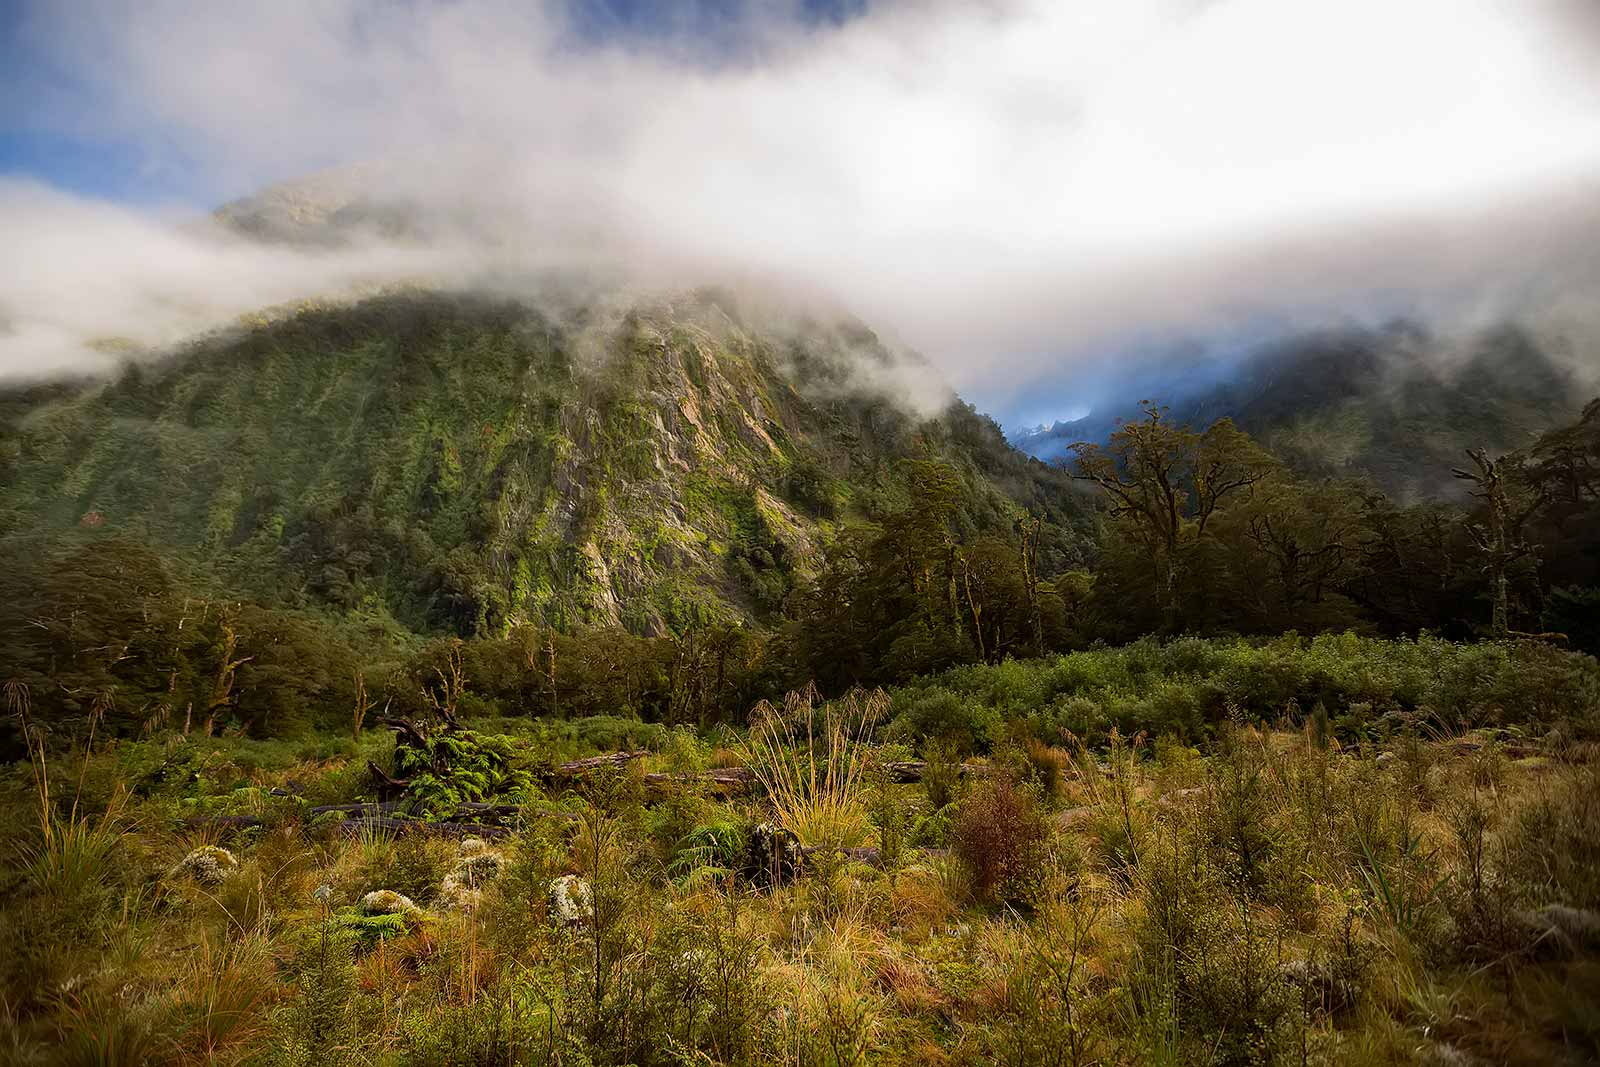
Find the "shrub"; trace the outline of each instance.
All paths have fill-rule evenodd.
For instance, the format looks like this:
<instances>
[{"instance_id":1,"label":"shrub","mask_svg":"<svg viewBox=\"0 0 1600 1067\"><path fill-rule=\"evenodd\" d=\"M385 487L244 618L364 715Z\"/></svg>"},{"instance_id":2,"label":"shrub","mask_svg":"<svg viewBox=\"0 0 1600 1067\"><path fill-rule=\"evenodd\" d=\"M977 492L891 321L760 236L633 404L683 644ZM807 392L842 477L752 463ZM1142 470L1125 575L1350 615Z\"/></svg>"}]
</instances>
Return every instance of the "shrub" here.
<instances>
[{"instance_id":1,"label":"shrub","mask_svg":"<svg viewBox=\"0 0 1600 1067\"><path fill-rule=\"evenodd\" d=\"M954 801L960 786L961 762L959 753L952 744L939 740L932 740L926 745L922 785L930 805L935 810L944 809Z\"/></svg>"},{"instance_id":2,"label":"shrub","mask_svg":"<svg viewBox=\"0 0 1600 1067\"><path fill-rule=\"evenodd\" d=\"M396 774L411 781L406 794L412 799L414 810L425 813L452 809L461 802L482 802L498 796L524 797L535 788L532 773L520 763L514 739L501 735L482 734L468 729L430 734L422 747L400 746L395 749Z\"/></svg>"},{"instance_id":3,"label":"shrub","mask_svg":"<svg viewBox=\"0 0 1600 1067\"><path fill-rule=\"evenodd\" d=\"M1057 696L1054 701L1030 714L1027 720L1035 736L1050 742L1063 742L1073 738L1081 738L1103 734L1110 725L1110 719L1100 701L1084 695Z\"/></svg>"},{"instance_id":4,"label":"shrub","mask_svg":"<svg viewBox=\"0 0 1600 1067\"><path fill-rule=\"evenodd\" d=\"M731 818L724 816L693 828L679 841L667 868L669 875L683 877L700 871L720 876L738 869L747 852L748 842L745 827Z\"/></svg>"},{"instance_id":5,"label":"shrub","mask_svg":"<svg viewBox=\"0 0 1600 1067\"><path fill-rule=\"evenodd\" d=\"M1575 723L1585 734L1597 728L1596 709L1600 707L1600 664L1590 656L1566 652L1541 641L1486 643L1460 648L1445 666L1425 698L1434 711L1449 722L1470 726L1485 725Z\"/></svg>"},{"instance_id":6,"label":"shrub","mask_svg":"<svg viewBox=\"0 0 1600 1067\"><path fill-rule=\"evenodd\" d=\"M1292 1049L1301 1017L1298 995L1285 976L1277 947L1282 941L1265 916L1227 891L1221 873L1209 862L1205 845L1196 837L1149 847L1141 858L1134 887L1141 905L1133 925L1134 950L1128 978L1129 987L1170 991L1170 1010L1159 1003L1140 1005L1139 1011L1171 1010L1182 1023L1182 1035L1194 1044L1187 1059L1204 1049L1206 1062L1243 1065L1277 1061Z\"/></svg>"},{"instance_id":7,"label":"shrub","mask_svg":"<svg viewBox=\"0 0 1600 1067\"><path fill-rule=\"evenodd\" d=\"M524 1061L520 1051L526 1043L541 1047L549 1040L544 1027L517 1027L519 1008L511 998L483 997L464 1005L443 1005L408 1015L405 1021L405 1063L414 1067L509 1067Z\"/></svg>"},{"instance_id":8,"label":"shrub","mask_svg":"<svg viewBox=\"0 0 1600 1067\"><path fill-rule=\"evenodd\" d=\"M911 742L933 739L943 742L961 752L969 752L987 743L1001 717L975 700L966 699L949 690L936 686L905 699L888 733L891 739Z\"/></svg>"},{"instance_id":9,"label":"shrub","mask_svg":"<svg viewBox=\"0 0 1600 1067\"><path fill-rule=\"evenodd\" d=\"M1600 910L1600 769L1591 763L1564 769L1554 780L1541 786L1532 799L1513 813L1503 844L1505 869L1519 896L1528 904L1554 903Z\"/></svg>"},{"instance_id":10,"label":"shrub","mask_svg":"<svg viewBox=\"0 0 1600 1067\"><path fill-rule=\"evenodd\" d=\"M356 845L361 861L358 877L361 889L379 887L394 891L411 899L426 902L433 900L452 861L450 843L422 834L406 834L391 836L382 831L366 831Z\"/></svg>"},{"instance_id":11,"label":"shrub","mask_svg":"<svg viewBox=\"0 0 1600 1067\"><path fill-rule=\"evenodd\" d=\"M974 787L962 803L951 833L954 848L970 873L975 891L981 899L997 903L1028 903L1040 887L1045 872L1049 827L1032 794L1004 776L995 776Z\"/></svg>"},{"instance_id":12,"label":"shrub","mask_svg":"<svg viewBox=\"0 0 1600 1067\"><path fill-rule=\"evenodd\" d=\"M1063 783L1064 774L1070 760L1068 753L1062 749L1052 747L1030 738L1025 747L1026 758L1032 780L1037 784L1043 796L1052 799L1059 796Z\"/></svg>"},{"instance_id":13,"label":"shrub","mask_svg":"<svg viewBox=\"0 0 1600 1067\"><path fill-rule=\"evenodd\" d=\"M1208 846L1234 886L1252 899L1268 900L1281 906L1303 908L1309 904L1310 884L1305 878L1303 848L1291 828L1278 825L1266 740L1250 727L1231 726L1225 730L1221 753L1214 759L1212 784L1200 813L1200 828Z\"/></svg>"}]
</instances>

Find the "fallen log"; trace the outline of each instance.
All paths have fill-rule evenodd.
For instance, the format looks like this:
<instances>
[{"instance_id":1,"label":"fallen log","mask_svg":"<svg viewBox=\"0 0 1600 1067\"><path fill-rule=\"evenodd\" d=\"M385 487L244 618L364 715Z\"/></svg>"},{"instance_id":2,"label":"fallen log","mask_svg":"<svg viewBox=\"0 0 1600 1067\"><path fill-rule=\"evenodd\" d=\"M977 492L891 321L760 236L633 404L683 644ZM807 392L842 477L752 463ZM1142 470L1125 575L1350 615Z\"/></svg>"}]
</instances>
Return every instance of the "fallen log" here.
<instances>
[{"instance_id":1,"label":"fallen log","mask_svg":"<svg viewBox=\"0 0 1600 1067\"><path fill-rule=\"evenodd\" d=\"M899 783L911 783L920 782L926 773L927 765L926 761L891 761L883 765L891 781ZM957 774L962 777L980 775L987 773L988 767L982 764L963 763L956 766Z\"/></svg>"},{"instance_id":2,"label":"fallen log","mask_svg":"<svg viewBox=\"0 0 1600 1067\"><path fill-rule=\"evenodd\" d=\"M836 854L851 862L861 863L875 867L881 867L883 862L880 850L875 847L840 847L821 845L819 846L804 846L801 850L802 857L807 860L820 855Z\"/></svg>"},{"instance_id":3,"label":"fallen log","mask_svg":"<svg viewBox=\"0 0 1600 1067\"><path fill-rule=\"evenodd\" d=\"M759 782L756 773L747 768L737 767L733 768L715 768L704 772L692 773L648 773L643 776L646 786L662 790L678 785L710 784L718 793L733 794L753 791Z\"/></svg>"},{"instance_id":4,"label":"fallen log","mask_svg":"<svg viewBox=\"0 0 1600 1067\"><path fill-rule=\"evenodd\" d=\"M403 801L388 801L379 803L354 803L323 805L314 806L306 809L306 814L313 817L331 812L366 816L377 815L388 815L402 810L404 806Z\"/></svg>"},{"instance_id":5,"label":"fallen log","mask_svg":"<svg viewBox=\"0 0 1600 1067\"><path fill-rule=\"evenodd\" d=\"M378 794L383 797L393 797L403 795L409 788L411 784L411 778L398 779L391 776L374 762L369 760L367 765L369 773L373 778L377 785Z\"/></svg>"},{"instance_id":6,"label":"fallen log","mask_svg":"<svg viewBox=\"0 0 1600 1067\"><path fill-rule=\"evenodd\" d=\"M182 825L189 828L214 828L237 832L261 827L264 823L259 817L244 815L220 815L216 816L200 816L188 817L182 820Z\"/></svg>"},{"instance_id":7,"label":"fallen log","mask_svg":"<svg viewBox=\"0 0 1600 1067\"><path fill-rule=\"evenodd\" d=\"M468 813L480 816L491 816L506 817L515 816L521 813L522 809L520 805L513 804L486 802L461 802L456 805L455 817Z\"/></svg>"},{"instance_id":8,"label":"fallen log","mask_svg":"<svg viewBox=\"0 0 1600 1067\"><path fill-rule=\"evenodd\" d=\"M474 836L490 838L504 837L512 833L508 828L472 822L433 821L376 817L378 818L348 819L339 822L339 832L350 835L377 830L396 834L429 833L450 836Z\"/></svg>"},{"instance_id":9,"label":"fallen log","mask_svg":"<svg viewBox=\"0 0 1600 1067\"><path fill-rule=\"evenodd\" d=\"M559 765L552 770L549 776L555 778L577 778L599 771L624 768L630 763L650 754L647 750L639 750L606 754L569 761Z\"/></svg>"}]
</instances>

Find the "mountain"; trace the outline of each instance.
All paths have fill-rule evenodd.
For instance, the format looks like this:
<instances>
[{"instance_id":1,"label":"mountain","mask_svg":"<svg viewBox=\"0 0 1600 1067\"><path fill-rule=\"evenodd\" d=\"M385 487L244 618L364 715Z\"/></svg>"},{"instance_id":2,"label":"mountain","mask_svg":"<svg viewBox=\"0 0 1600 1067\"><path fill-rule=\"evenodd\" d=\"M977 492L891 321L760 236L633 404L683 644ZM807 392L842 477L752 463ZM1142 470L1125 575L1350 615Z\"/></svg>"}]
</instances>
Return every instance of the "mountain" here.
<instances>
[{"instance_id":1,"label":"mountain","mask_svg":"<svg viewBox=\"0 0 1600 1067\"><path fill-rule=\"evenodd\" d=\"M1199 428L1228 416L1295 468L1309 475L1369 480L1401 501L1446 496L1460 491L1449 470L1461 464L1464 448L1482 446L1499 453L1528 445L1539 433L1570 420L1588 397L1599 352L1583 359L1560 358L1524 330L1509 326L1482 333L1463 344L1446 345L1414 324L1400 323L1381 329L1340 329L1301 335L1254 351L1234 365L1215 368L1198 382L1173 375L1172 384L1145 381L1123 398L1082 419L1015 433L1011 441L1027 453L1052 461L1068 460L1073 441L1104 441L1115 430L1118 418L1136 415L1138 402L1145 397L1170 407L1173 418Z\"/></svg>"},{"instance_id":2,"label":"mountain","mask_svg":"<svg viewBox=\"0 0 1600 1067\"><path fill-rule=\"evenodd\" d=\"M1024 507L1048 519L1041 560L1060 569L1079 561L1087 512L1065 475L1010 449L995 424L954 399L940 412L919 415L897 405L886 382L932 371L891 352L858 322L806 322L780 328L744 321L733 299L713 292L634 303L555 298L541 305L479 295L413 291L297 313L198 341L156 364L129 364L116 379L0 392L0 538L14 558L63 539L130 538L156 547L236 596L395 621L416 632L498 633L523 620L575 630L620 625L642 635L679 631L696 621L774 619L788 591L813 569L839 529L890 514L902 499L897 464L911 458L936 458L957 468L967 497L960 521L975 531L1009 529Z\"/></svg>"}]
</instances>

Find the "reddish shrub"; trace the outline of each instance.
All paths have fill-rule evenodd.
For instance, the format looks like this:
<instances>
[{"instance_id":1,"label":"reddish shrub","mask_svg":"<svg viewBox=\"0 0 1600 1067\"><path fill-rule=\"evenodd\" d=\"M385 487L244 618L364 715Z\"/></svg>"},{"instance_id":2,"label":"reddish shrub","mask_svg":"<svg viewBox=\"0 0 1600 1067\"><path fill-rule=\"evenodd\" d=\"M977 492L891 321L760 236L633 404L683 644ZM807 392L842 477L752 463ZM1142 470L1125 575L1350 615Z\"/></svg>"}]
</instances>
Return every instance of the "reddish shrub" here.
<instances>
[{"instance_id":1,"label":"reddish shrub","mask_svg":"<svg viewBox=\"0 0 1600 1067\"><path fill-rule=\"evenodd\" d=\"M994 777L973 788L961 806L952 833L955 851L969 870L977 896L991 902L1026 902L1043 878L1049 826L1031 794L1006 777Z\"/></svg>"}]
</instances>

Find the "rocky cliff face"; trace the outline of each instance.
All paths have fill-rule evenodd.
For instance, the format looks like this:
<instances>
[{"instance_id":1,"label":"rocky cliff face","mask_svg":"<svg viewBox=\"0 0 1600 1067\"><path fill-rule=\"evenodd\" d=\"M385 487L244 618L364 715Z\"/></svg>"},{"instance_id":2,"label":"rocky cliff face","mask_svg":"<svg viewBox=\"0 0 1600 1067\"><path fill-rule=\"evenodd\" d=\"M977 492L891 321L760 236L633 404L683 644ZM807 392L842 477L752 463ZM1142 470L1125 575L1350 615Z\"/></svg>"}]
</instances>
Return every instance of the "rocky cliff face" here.
<instances>
[{"instance_id":1,"label":"rocky cliff face","mask_svg":"<svg viewBox=\"0 0 1600 1067\"><path fill-rule=\"evenodd\" d=\"M739 320L728 301L702 294L607 309L568 301L558 312L483 297L412 293L293 315L195 345L157 365L130 366L113 382L0 397L0 537L128 537L152 542L235 588L279 601L391 619L418 631L496 632L528 620L576 629L609 626L656 634L710 619L771 618L841 524L866 520L893 504L895 463L907 457L941 458L960 469L984 522L1002 526L1026 504L1063 524L1078 512L1060 477L1008 450L994 425L959 404L932 418L912 414L862 382L892 376L897 360L858 324L815 324L767 332Z\"/></svg>"}]
</instances>

